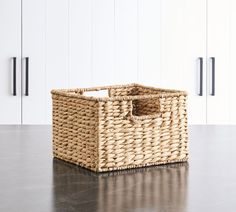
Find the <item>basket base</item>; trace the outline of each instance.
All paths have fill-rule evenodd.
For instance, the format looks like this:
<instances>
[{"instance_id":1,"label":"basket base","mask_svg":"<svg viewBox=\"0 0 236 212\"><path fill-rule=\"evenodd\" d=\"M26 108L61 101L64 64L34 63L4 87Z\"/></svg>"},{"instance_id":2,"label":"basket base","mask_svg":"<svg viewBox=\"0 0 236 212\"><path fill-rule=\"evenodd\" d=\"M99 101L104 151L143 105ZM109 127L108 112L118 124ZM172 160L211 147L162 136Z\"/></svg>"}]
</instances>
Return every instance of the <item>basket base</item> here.
<instances>
[{"instance_id":1,"label":"basket base","mask_svg":"<svg viewBox=\"0 0 236 212\"><path fill-rule=\"evenodd\" d=\"M63 158L61 158L56 155L54 155L54 158L56 158L69 163L72 164L77 165L91 171L96 172L107 172L123 170L138 168L143 168L153 166L155 166L169 164L177 163L188 162L188 156L185 158L178 160L174 160L162 162L152 163L137 165L123 166L119 167L105 168L96 168L88 167L84 165L79 163L75 163L69 160L67 160Z\"/></svg>"}]
</instances>

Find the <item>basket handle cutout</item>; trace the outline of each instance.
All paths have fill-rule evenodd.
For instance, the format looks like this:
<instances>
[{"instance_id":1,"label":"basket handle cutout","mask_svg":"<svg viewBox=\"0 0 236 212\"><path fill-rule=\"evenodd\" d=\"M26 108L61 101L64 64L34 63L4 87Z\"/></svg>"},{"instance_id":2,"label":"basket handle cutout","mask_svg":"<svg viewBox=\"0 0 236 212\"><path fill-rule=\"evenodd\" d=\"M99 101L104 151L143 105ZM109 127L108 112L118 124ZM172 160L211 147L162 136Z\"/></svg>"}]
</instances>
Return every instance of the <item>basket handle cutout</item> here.
<instances>
[{"instance_id":1,"label":"basket handle cutout","mask_svg":"<svg viewBox=\"0 0 236 212\"><path fill-rule=\"evenodd\" d=\"M149 120L159 118L161 118L161 113L159 113L151 115L140 116L136 116L131 113L128 114L130 120L136 123L140 122L144 120Z\"/></svg>"},{"instance_id":2,"label":"basket handle cutout","mask_svg":"<svg viewBox=\"0 0 236 212\"><path fill-rule=\"evenodd\" d=\"M131 121L132 120L134 122L140 122L140 121L153 119L160 118L161 116L159 100L157 99L143 99L141 100L131 100L130 103L130 111L127 115Z\"/></svg>"}]
</instances>

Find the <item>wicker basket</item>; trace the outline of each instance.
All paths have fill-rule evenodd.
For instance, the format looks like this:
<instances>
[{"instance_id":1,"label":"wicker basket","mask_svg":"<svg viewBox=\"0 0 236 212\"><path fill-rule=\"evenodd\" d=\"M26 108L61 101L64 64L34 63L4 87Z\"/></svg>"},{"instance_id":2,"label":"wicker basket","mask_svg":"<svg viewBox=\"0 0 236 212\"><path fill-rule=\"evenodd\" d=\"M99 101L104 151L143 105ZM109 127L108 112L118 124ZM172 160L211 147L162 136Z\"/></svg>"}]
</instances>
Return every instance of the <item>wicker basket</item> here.
<instances>
[{"instance_id":1,"label":"wicker basket","mask_svg":"<svg viewBox=\"0 0 236 212\"><path fill-rule=\"evenodd\" d=\"M180 91L148 87L137 84L128 84L130 85L100 87L96 88L57 90L52 90L53 108L53 151L54 157L79 165L94 171L100 172L139 167L162 164L185 161L188 159L188 133L187 129L186 92ZM84 96L84 92L91 91L98 91L101 90L108 90L108 97L94 97Z\"/></svg>"}]
</instances>

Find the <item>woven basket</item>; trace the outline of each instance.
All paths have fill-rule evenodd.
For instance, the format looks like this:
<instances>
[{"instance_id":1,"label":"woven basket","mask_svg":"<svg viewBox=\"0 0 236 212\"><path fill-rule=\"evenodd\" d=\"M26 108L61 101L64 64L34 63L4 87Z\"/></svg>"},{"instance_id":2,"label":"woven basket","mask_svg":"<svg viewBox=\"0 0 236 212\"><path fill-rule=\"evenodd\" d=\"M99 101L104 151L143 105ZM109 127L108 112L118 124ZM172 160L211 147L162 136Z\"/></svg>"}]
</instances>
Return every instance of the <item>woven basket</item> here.
<instances>
[{"instance_id":1,"label":"woven basket","mask_svg":"<svg viewBox=\"0 0 236 212\"><path fill-rule=\"evenodd\" d=\"M169 163L187 161L188 157L188 133L187 129L186 92L174 90L162 89L152 87L148 87L137 84L128 84L130 85L98 87L98 88L52 90L53 108L53 151L54 157L76 164L94 171L101 172ZM85 96L83 92L106 90L108 91L108 97L95 97Z\"/></svg>"}]
</instances>

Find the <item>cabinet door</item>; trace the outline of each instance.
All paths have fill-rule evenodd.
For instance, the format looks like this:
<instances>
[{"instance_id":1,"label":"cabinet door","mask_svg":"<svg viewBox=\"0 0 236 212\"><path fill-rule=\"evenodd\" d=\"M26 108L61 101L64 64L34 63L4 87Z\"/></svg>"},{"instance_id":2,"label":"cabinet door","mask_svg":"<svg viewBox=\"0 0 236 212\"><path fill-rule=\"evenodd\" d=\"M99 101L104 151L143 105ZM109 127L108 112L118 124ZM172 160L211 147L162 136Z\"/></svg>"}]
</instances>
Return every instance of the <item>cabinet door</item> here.
<instances>
[{"instance_id":1,"label":"cabinet door","mask_svg":"<svg viewBox=\"0 0 236 212\"><path fill-rule=\"evenodd\" d=\"M205 83L205 63L206 35L205 27L206 19L206 4L205 0L181 0L179 1L171 0L162 1L161 8L161 81L162 87L186 90L189 96L188 103L188 115L190 124L202 124L206 123L206 99L205 90L206 92ZM199 57L202 57L202 86L203 84L202 96L198 96L200 83L199 74L200 62Z\"/></svg>"},{"instance_id":2,"label":"cabinet door","mask_svg":"<svg viewBox=\"0 0 236 212\"><path fill-rule=\"evenodd\" d=\"M207 86L207 124L229 124L230 114L229 94L230 84L230 43L231 42L230 35L230 26L236 25L234 20L230 21L230 0L208 0L208 23L207 27L208 29L207 50L208 48L207 57L207 66L208 70L207 75L208 79Z\"/></svg>"},{"instance_id":3,"label":"cabinet door","mask_svg":"<svg viewBox=\"0 0 236 212\"><path fill-rule=\"evenodd\" d=\"M206 102L207 97L206 92L206 44L206 0L192 0L186 1L185 8L185 17L184 21L185 35L183 43L183 46L186 45L184 61L183 84L184 88L188 93L188 119L190 124L206 124Z\"/></svg>"},{"instance_id":4,"label":"cabinet door","mask_svg":"<svg viewBox=\"0 0 236 212\"><path fill-rule=\"evenodd\" d=\"M232 0L230 2L230 24L231 22L230 29L230 67L229 72L230 70L229 85L229 111L230 109L229 122L231 124L236 124L236 97L235 93L236 89L236 85L235 81L236 77L236 12L235 14L236 8L236 1Z\"/></svg>"},{"instance_id":5,"label":"cabinet door","mask_svg":"<svg viewBox=\"0 0 236 212\"><path fill-rule=\"evenodd\" d=\"M235 95L236 85L235 81L236 77L236 31L236 16L235 12L236 8L236 2L232 0L209 0L208 3L208 62L208 79L208 96L207 119L209 124L236 124L236 99ZM215 91L213 96L212 90L215 83ZM212 73L214 67L215 69L215 77ZM213 61L216 64L212 64Z\"/></svg>"},{"instance_id":6,"label":"cabinet door","mask_svg":"<svg viewBox=\"0 0 236 212\"><path fill-rule=\"evenodd\" d=\"M18 0L0 0L0 27L1 31L0 36L0 124L21 124L21 85L20 87L21 79L21 72L20 74L21 61L20 56L21 58L21 2ZM13 77L13 64L14 62L13 57L16 57L15 68L16 79L15 84L16 95L13 97L13 86L14 82Z\"/></svg>"},{"instance_id":7,"label":"cabinet door","mask_svg":"<svg viewBox=\"0 0 236 212\"><path fill-rule=\"evenodd\" d=\"M37 0L23 0L22 9L23 12L22 17L22 31L23 33L22 54L22 116L23 124L47 124L51 123L51 96L50 91L54 88L66 88L68 84L69 65L68 60L68 13L68 7L69 1L65 0L45 0L41 1ZM27 79L26 81L27 57L28 59L28 96L26 93Z\"/></svg>"},{"instance_id":8,"label":"cabinet door","mask_svg":"<svg viewBox=\"0 0 236 212\"><path fill-rule=\"evenodd\" d=\"M46 59L45 55L46 51L45 44L46 37L45 30L45 21L46 23L45 15L46 1L30 0L23 0L22 5L22 43L22 120L23 124L45 124L45 104L46 72L45 65ZM27 65L28 67L28 81L27 78ZM26 90L28 85L28 95Z\"/></svg>"},{"instance_id":9,"label":"cabinet door","mask_svg":"<svg viewBox=\"0 0 236 212\"><path fill-rule=\"evenodd\" d=\"M69 70L70 67L69 58L69 5L70 1L66 0L46 0L46 33L45 31L46 40L45 47L46 45L46 59L45 63L46 77L45 86L46 84L45 97L46 95L45 110L45 124L52 124L52 107L51 90L53 89L68 88L70 71Z\"/></svg>"}]
</instances>

